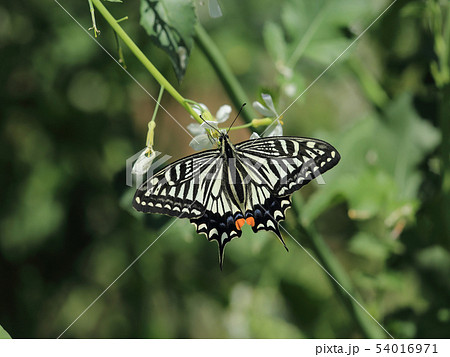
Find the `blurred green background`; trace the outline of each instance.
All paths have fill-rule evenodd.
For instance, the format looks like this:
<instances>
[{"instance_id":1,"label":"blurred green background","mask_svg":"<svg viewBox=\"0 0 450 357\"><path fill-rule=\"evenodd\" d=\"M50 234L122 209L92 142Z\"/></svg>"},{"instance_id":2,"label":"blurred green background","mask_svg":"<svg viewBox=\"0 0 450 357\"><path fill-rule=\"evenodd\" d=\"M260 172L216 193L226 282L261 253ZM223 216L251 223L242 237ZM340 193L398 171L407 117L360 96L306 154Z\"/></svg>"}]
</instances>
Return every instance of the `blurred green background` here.
<instances>
[{"instance_id":1,"label":"blurred green background","mask_svg":"<svg viewBox=\"0 0 450 357\"><path fill-rule=\"evenodd\" d=\"M125 160L144 147L147 128L155 102L53 1L4 1L0 7L1 178L0 235L0 325L14 338L53 338L58 336L127 266L173 222L167 216L138 214L130 208L134 189L125 185ZM396 338L450 338L449 167L449 11L448 1L397 1L284 115L284 134L317 137L331 142L343 155L340 164L324 176L327 185L311 184L294 194L298 215L291 209L283 226L314 256L311 244L297 228L296 221L315 231L325 240L366 309ZM284 235L291 252L287 253L271 233L245 231L243 237L228 244L223 272L218 268L217 246L196 233L187 220L178 220L62 337L87 338L366 338L329 277L288 235ZM262 91L272 93L280 113L389 5L390 1L354 1L253 0L247 1L220 1L224 17L210 18L206 1L197 3L198 16L253 102ZM139 22L139 2L127 1L122 4L104 3L116 17L130 16L121 25L166 77L186 97L206 104L214 114L221 104L231 103L220 81L201 51L194 45L185 78L179 86L167 55L152 44ZM166 113L159 111L154 148L177 159L193 152L188 145L191 139ZM127 48L123 48L128 71L156 98L159 87ZM91 25L88 1L59 1L87 30ZM117 58L114 32L97 12L101 44ZM161 104L184 126L194 122L178 104L166 94ZM249 130L232 133L235 142L249 138ZM384 337L383 331L366 315L368 322Z\"/></svg>"}]
</instances>

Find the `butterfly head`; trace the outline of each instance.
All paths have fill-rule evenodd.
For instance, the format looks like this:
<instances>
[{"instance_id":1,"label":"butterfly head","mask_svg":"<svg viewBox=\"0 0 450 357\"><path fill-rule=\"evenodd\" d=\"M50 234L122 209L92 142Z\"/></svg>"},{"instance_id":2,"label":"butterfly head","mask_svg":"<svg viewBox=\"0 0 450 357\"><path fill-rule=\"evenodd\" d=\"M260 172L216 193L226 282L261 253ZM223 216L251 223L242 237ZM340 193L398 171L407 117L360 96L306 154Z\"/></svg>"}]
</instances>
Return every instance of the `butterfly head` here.
<instances>
[{"instance_id":1,"label":"butterfly head","mask_svg":"<svg viewBox=\"0 0 450 357\"><path fill-rule=\"evenodd\" d=\"M219 147L221 147L225 144L224 143L229 141L229 137L227 133L225 132L220 132L219 139L218 137Z\"/></svg>"},{"instance_id":2,"label":"butterfly head","mask_svg":"<svg viewBox=\"0 0 450 357\"><path fill-rule=\"evenodd\" d=\"M228 133L233 125L236 121L243 108L246 104L247 103L243 103L238 113L233 121L229 127L226 131L220 131L218 141L219 139L219 147L230 146L225 144L229 143L228 144L230 143Z\"/></svg>"},{"instance_id":3,"label":"butterfly head","mask_svg":"<svg viewBox=\"0 0 450 357\"><path fill-rule=\"evenodd\" d=\"M233 144L230 141L228 134L225 132L221 132L218 143L219 148L221 151L222 155L230 159L235 157L234 151L235 151Z\"/></svg>"}]
</instances>

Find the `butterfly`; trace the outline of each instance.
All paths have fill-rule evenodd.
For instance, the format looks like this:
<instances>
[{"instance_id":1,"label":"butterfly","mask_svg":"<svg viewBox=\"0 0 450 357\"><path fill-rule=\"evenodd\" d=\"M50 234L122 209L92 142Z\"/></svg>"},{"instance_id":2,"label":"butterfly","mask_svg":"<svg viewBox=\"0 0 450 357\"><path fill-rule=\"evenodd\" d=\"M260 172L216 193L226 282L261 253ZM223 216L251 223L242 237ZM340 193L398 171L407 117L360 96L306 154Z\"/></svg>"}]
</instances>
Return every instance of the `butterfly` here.
<instances>
[{"instance_id":1,"label":"butterfly","mask_svg":"<svg viewBox=\"0 0 450 357\"><path fill-rule=\"evenodd\" d=\"M242 235L242 227L247 223L255 233L261 230L273 231L287 250L287 248L279 229L279 222L285 219L285 212L291 205L291 194L336 165L340 159L340 155L334 147L325 141L309 138L286 136L259 138L232 145L227 133L221 132L218 141L218 148L205 151L185 157L167 166L152 176L137 189L133 201L133 206L137 211L164 214L181 218L188 218L195 227L197 232L205 235L209 241L217 241L219 249L219 265L222 270L223 264L224 248L229 241Z\"/></svg>"}]
</instances>

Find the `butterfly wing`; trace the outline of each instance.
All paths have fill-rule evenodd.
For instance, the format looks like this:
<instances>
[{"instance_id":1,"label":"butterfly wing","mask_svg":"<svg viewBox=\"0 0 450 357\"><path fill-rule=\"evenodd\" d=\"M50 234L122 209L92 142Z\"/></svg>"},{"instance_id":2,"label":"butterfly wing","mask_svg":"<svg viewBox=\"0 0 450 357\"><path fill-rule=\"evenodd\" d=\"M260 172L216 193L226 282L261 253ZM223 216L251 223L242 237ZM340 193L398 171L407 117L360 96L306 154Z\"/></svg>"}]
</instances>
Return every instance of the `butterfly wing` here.
<instances>
[{"instance_id":1,"label":"butterfly wing","mask_svg":"<svg viewBox=\"0 0 450 357\"><path fill-rule=\"evenodd\" d=\"M261 230L273 231L285 245L279 230L279 222L285 218L285 211L291 206L290 195L319 175L336 165L340 158L339 154L334 147L323 141L315 139L292 137L271 137L243 142L235 146L236 166L240 182L233 182L230 166L230 158L219 150L208 150L179 160L163 169L148 179L136 192L133 201L134 208L145 213L158 213L189 219L195 226L198 233L205 234L208 240L217 240L219 247L219 260L222 268L224 248L231 239L242 236L241 226L246 222L252 226L254 232Z\"/></svg>"},{"instance_id":2,"label":"butterfly wing","mask_svg":"<svg viewBox=\"0 0 450 357\"><path fill-rule=\"evenodd\" d=\"M240 156L258 168L267 185L275 196L284 196L289 195L301 188L315 178L324 173L336 165L340 161L340 156L338 152L333 146L326 142L318 139L295 137L269 137L260 139L246 141L236 145L236 150Z\"/></svg>"},{"instance_id":3,"label":"butterfly wing","mask_svg":"<svg viewBox=\"0 0 450 357\"><path fill-rule=\"evenodd\" d=\"M254 232L261 230L273 231L279 238L286 248L279 230L279 222L285 219L285 211L291 206L290 195L317 177L333 167L339 162L340 156L337 150L328 143L317 139L294 137L268 137L239 143L235 146L237 154L242 161L247 172L247 194L245 206L245 218L253 217L255 223L252 227Z\"/></svg>"},{"instance_id":4,"label":"butterfly wing","mask_svg":"<svg viewBox=\"0 0 450 357\"><path fill-rule=\"evenodd\" d=\"M133 205L136 210L148 213L158 213L181 218L189 218L191 223L195 226L198 233L205 234L208 240L215 240L219 243L220 263L222 267L224 246L232 239L241 236L242 232L235 225L236 220L243 217L241 210L233 197L228 194L226 183L227 176L225 172L224 161L219 150L210 150L186 157L171 164L155 174L139 187L134 196Z\"/></svg>"},{"instance_id":5,"label":"butterfly wing","mask_svg":"<svg viewBox=\"0 0 450 357\"><path fill-rule=\"evenodd\" d=\"M201 216L205 210L205 191L200 190L203 185L199 184L202 179L204 172L207 176L215 166L220 153L218 150L209 150L204 152L186 157L175 162L169 165L152 176L138 188L134 196L133 203L133 207L137 210L146 213L158 213L181 218L191 218Z\"/></svg>"}]
</instances>

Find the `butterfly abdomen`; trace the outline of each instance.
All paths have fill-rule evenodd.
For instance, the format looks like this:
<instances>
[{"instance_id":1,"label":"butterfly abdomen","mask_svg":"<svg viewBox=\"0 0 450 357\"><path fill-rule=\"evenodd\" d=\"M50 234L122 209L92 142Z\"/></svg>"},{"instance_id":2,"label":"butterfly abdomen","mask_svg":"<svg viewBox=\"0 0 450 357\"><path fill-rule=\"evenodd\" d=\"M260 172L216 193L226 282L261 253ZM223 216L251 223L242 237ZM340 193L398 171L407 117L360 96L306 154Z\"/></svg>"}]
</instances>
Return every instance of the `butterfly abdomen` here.
<instances>
[{"instance_id":1,"label":"butterfly abdomen","mask_svg":"<svg viewBox=\"0 0 450 357\"><path fill-rule=\"evenodd\" d=\"M243 173L246 171L242 169L242 163L234 158L231 158L226 160L227 161L224 169L227 170L226 178L226 187L228 192L235 200L237 202L241 204L245 202L246 194L245 177L243 177Z\"/></svg>"}]
</instances>

